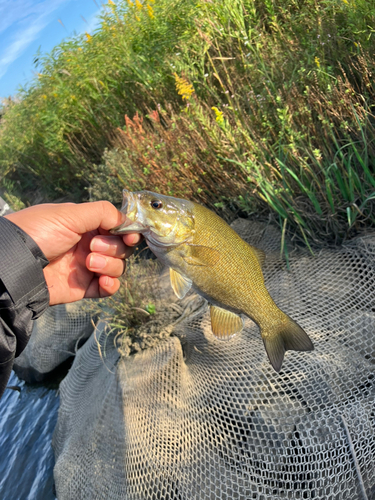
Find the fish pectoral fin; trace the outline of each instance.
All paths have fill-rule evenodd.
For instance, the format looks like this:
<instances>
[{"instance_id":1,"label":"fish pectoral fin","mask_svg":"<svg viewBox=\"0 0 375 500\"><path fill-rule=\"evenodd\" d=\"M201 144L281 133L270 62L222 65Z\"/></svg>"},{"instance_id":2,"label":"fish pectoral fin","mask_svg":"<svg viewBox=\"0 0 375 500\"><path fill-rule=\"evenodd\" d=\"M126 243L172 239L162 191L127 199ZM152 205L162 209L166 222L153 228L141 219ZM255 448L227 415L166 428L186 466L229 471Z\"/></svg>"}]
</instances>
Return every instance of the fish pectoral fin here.
<instances>
[{"instance_id":1,"label":"fish pectoral fin","mask_svg":"<svg viewBox=\"0 0 375 500\"><path fill-rule=\"evenodd\" d=\"M210 307L211 325L213 334L220 340L227 340L237 333L241 331L243 327L243 321L241 317L236 314L222 308L215 306L211 305Z\"/></svg>"},{"instance_id":2,"label":"fish pectoral fin","mask_svg":"<svg viewBox=\"0 0 375 500\"><path fill-rule=\"evenodd\" d=\"M215 249L209 247L198 245L190 244L185 245L188 246L190 251L190 255L186 255L182 257L185 262L190 265L199 266L207 266L211 267L215 265L219 260L221 256L219 251Z\"/></svg>"},{"instance_id":3,"label":"fish pectoral fin","mask_svg":"<svg viewBox=\"0 0 375 500\"><path fill-rule=\"evenodd\" d=\"M183 259L186 264L194 266L207 266L207 264L200 260L196 258L189 256L184 256Z\"/></svg>"},{"instance_id":4,"label":"fish pectoral fin","mask_svg":"<svg viewBox=\"0 0 375 500\"><path fill-rule=\"evenodd\" d=\"M177 297L181 299L184 298L190 289L192 285L192 281L189 279L184 277L180 274L171 268L170 269L170 277L171 285Z\"/></svg>"},{"instance_id":5,"label":"fish pectoral fin","mask_svg":"<svg viewBox=\"0 0 375 500\"><path fill-rule=\"evenodd\" d=\"M283 363L284 355L287 350L302 351L311 351L315 349L310 339L306 333L297 323L287 316L286 324L275 327L274 331L270 332L261 328L261 334L268 357L275 371L279 372Z\"/></svg>"},{"instance_id":6,"label":"fish pectoral fin","mask_svg":"<svg viewBox=\"0 0 375 500\"><path fill-rule=\"evenodd\" d=\"M264 251L255 247L251 245L249 245L252 249L254 252L261 267L263 267L263 265L266 259L266 255Z\"/></svg>"}]
</instances>

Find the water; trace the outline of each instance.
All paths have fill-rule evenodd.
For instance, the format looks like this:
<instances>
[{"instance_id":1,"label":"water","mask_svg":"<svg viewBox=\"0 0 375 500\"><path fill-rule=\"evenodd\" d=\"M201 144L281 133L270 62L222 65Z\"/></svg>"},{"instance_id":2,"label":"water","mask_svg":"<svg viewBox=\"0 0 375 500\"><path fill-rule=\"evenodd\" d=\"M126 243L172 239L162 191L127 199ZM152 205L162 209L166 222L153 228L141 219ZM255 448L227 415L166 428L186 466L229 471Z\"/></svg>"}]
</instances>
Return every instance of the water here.
<instances>
[{"instance_id":1,"label":"water","mask_svg":"<svg viewBox=\"0 0 375 500\"><path fill-rule=\"evenodd\" d=\"M0 401L0 500L55 500L53 475L54 459L51 443L52 435L56 424L59 401L56 388L51 389L41 385L28 386L13 373L7 385L16 385L21 387L21 393L7 389Z\"/></svg>"}]
</instances>

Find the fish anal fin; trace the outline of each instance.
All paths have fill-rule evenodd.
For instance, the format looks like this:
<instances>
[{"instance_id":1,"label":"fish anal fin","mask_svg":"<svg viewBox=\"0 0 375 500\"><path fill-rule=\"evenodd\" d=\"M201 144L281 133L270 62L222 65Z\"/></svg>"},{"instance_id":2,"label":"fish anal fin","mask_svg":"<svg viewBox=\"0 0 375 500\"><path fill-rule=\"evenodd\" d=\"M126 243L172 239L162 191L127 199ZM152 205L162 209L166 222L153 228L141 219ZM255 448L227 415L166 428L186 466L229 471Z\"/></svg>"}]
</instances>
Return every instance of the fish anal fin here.
<instances>
[{"instance_id":1,"label":"fish anal fin","mask_svg":"<svg viewBox=\"0 0 375 500\"><path fill-rule=\"evenodd\" d=\"M285 316L285 321L274 328L271 332L266 330L261 329L261 333L266 351L269 359L274 369L279 372L282 366L284 355L287 350L302 351L312 351L314 348L312 342L306 333L299 325L286 315Z\"/></svg>"},{"instance_id":2,"label":"fish anal fin","mask_svg":"<svg viewBox=\"0 0 375 500\"><path fill-rule=\"evenodd\" d=\"M219 260L221 256L219 251L213 248L207 247L205 246L190 244L185 245L189 248L189 255L182 256L185 262L190 265L201 266L207 266L211 267L215 265Z\"/></svg>"},{"instance_id":3,"label":"fish anal fin","mask_svg":"<svg viewBox=\"0 0 375 500\"><path fill-rule=\"evenodd\" d=\"M192 281L189 279L184 277L180 274L171 268L170 269L170 277L171 285L177 297L180 299L184 298L190 289L192 285Z\"/></svg>"},{"instance_id":4,"label":"fish anal fin","mask_svg":"<svg viewBox=\"0 0 375 500\"><path fill-rule=\"evenodd\" d=\"M215 306L211 305L210 307L211 325L214 336L221 340L228 340L234 335L242 330L243 326L243 321L241 317L236 314L222 308Z\"/></svg>"},{"instance_id":5,"label":"fish anal fin","mask_svg":"<svg viewBox=\"0 0 375 500\"><path fill-rule=\"evenodd\" d=\"M262 267L266 259L266 255L264 251L255 247L251 245L250 245L255 254L260 265Z\"/></svg>"}]
</instances>

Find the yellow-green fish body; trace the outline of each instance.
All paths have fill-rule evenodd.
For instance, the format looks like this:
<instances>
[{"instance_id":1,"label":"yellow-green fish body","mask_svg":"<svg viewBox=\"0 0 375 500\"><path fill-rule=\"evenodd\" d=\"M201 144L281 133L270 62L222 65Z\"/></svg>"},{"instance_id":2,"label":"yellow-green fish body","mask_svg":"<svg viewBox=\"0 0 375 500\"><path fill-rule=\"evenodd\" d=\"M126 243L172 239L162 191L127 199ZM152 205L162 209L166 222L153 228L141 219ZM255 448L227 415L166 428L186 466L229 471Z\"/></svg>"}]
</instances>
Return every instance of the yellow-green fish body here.
<instances>
[{"instance_id":1,"label":"yellow-green fish body","mask_svg":"<svg viewBox=\"0 0 375 500\"><path fill-rule=\"evenodd\" d=\"M221 339L227 339L242 329L243 323L239 315L244 314L256 322L260 328L262 337L269 359L276 371L280 370L286 350L313 350L313 344L302 328L278 308L266 289L261 268L266 254L248 244L222 219L212 211L196 203L145 191L134 193L124 192L124 203L123 210L127 216L127 221L111 231L115 234L130 232L139 232L144 234L149 247L162 262L170 268L171 284L178 297L182 298L191 287L211 303L211 324L214 335Z\"/></svg>"}]
</instances>

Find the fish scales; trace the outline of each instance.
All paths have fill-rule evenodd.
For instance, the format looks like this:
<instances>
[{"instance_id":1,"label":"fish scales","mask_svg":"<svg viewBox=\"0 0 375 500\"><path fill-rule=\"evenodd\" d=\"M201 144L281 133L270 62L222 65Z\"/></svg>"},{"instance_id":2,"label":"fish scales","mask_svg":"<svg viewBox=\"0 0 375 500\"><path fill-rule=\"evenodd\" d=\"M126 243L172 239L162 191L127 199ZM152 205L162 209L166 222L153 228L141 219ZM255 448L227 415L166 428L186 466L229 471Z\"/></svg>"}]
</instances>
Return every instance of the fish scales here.
<instances>
[{"instance_id":1,"label":"fish scales","mask_svg":"<svg viewBox=\"0 0 375 500\"><path fill-rule=\"evenodd\" d=\"M313 350L313 345L305 331L276 305L265 286L261 265L264 260L264 253L246 243L227 223L211 210L193 202L146 191L132 193L124 190L124 202L122 210L126 215L126 222L110 231L114 234L122 234L136 232L143 234L149 247L162 262L170 268L171 284L177 296L182 298L192 287L210 302L211 323L213 334L219 339L224 340L241 331L243 323L240 314L246 315L258 324L267 354L272 365L276 371L280 371L286 350L307 351Z\"/></svg>"},{"instance_id":2,"label":"fish scales","mask_svg":"<svg viewBox=\"0 0 375 500\"><path fill-rule=\"evenodd\" d=\"M239 236L226 222L213 212L202 206L194 203L194 213L196 228L193 239L194 244L206 247L213 247L220 250L221 258L214 266L201 269L198 267L190 271L194 277L193 282L198 288L218 302L226 305L249 316L259 325L267 319L263 314L257 314L264 307L271 308L276 315L278 310L265 286L260 264L252 247L243 240ZM204 229L209 225L210 232Z\"/></svg>"}]
</instances>

